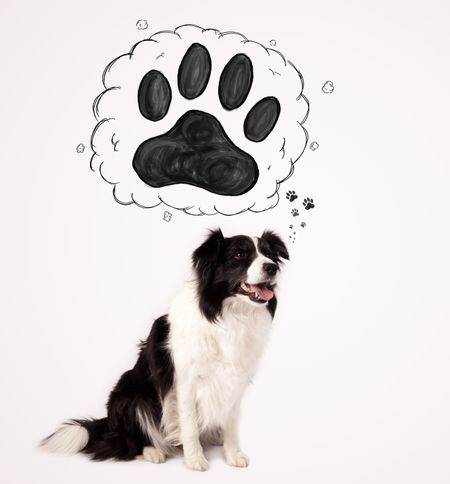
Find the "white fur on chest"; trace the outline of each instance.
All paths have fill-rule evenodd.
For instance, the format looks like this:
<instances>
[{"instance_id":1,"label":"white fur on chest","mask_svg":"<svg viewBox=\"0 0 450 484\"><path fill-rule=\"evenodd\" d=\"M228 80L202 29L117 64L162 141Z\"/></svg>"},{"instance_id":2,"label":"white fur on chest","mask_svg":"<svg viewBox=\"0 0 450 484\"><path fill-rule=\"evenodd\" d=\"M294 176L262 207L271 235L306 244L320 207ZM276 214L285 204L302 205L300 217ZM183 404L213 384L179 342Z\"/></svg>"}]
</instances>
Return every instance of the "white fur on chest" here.
<instances>
[{"instance_id":1,"label":"white fur on chest","mask_svg":"<svg viewBox=\"0 0 450 484\"><path fill-rule=\"evenodd\" d=\"M223 317L216 323L211 323L204 318L198 308L195 284L189 283L173 304L169 313L170 329L169 345L174 360L175 372L175 389L187 385L190 392L195 394L196 414L200 430L223 425L234 405L238 404L245 388L255 371L258 361L266 342L272 319L265 306L252 307L236 298L230 298L224 302Z\"/></svg>"}]
</instances>

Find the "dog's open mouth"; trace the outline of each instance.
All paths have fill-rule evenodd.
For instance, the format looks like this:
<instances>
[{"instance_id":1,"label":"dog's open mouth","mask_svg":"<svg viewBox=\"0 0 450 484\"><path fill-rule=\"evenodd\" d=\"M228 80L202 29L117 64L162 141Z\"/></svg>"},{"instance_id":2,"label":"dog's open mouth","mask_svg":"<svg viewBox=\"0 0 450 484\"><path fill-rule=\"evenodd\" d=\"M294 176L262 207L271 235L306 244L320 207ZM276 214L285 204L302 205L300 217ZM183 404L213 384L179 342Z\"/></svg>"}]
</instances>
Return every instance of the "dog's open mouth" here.
<instances>
[{"instance_id":1,"label":"dog's open mouth","mask_svg":"<svg viewBox=\"0 0 450 484\"><path fill-rule=\"evenodd\" d=\"M257 302L264 303L270 301L274 297L273 286L266 282L258 284L249 284L242 281L238 287L238 293L248 296L250 300Z\"/></svg>"}]
</instances>

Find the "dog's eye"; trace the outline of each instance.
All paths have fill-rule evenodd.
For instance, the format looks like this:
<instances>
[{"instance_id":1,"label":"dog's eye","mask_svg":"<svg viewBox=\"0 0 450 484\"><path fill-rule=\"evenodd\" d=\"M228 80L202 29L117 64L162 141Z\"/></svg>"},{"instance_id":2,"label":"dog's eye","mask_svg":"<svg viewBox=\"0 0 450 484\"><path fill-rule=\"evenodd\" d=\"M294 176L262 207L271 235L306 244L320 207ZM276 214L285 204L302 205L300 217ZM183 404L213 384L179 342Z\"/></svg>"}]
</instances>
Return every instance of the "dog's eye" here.
<instances>
[{"instance_id":1,"label":"dog's eye","mask_svg":"<svg viewBox=\"0 0 450 484\"><path fill-rule=\"evenodd\" d=\"M239 260L244 258L245 256L245 252L241 250L237 250L234 255L234 259Z\"/></svg>"}]
</instances>

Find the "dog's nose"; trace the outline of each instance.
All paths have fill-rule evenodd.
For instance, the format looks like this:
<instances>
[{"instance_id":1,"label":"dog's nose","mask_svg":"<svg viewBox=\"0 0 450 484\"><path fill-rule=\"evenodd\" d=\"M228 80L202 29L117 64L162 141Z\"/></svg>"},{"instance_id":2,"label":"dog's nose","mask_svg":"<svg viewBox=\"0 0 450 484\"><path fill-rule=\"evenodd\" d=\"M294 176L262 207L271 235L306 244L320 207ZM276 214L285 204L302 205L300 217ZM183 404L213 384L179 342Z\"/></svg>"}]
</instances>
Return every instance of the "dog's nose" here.
<instances>
[{"instance_id":1,"label":"dog's nose","mask_svg":"<svg viewBox=\"0 0 450 484\"><path fill-rule=\"evenodd\" d=\"M263 266L263 270L270 276L271 276L275 275L278 269L278 267L276 264L272 263L264 263Z\"/></svg>"}]
</instances>

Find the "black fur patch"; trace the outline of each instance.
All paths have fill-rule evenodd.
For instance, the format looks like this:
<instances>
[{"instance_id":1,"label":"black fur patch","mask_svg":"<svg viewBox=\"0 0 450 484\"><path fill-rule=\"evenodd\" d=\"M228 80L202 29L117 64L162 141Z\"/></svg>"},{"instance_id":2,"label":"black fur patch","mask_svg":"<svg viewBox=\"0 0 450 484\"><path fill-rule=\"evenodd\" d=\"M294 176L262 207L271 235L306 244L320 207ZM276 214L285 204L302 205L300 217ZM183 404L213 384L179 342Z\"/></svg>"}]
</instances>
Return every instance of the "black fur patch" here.
<instances>
[{"instance_id":1,"label":"black fur patch","mask_svg":"<svg viewBox=\"0 0 450 484\"><path fill-rule=\"evenodd\" d=\"M172 358L167 347L167 342L170 326L166 315L156 320L153 325L148 339L140 345L139 356L134 368L124 373L111 393L107 405L107 418L96 420L85 419L75 421L87 429L89 433L89 440L87 445L82 451L95 460L115 459L120 460L131 460L141 454L144 446L152 445L148 436L141 430L136 416L138 407L145 410L157 426L161 420L162 402L173 383L174 371Z\"/></svg>"},{"instance_id":2,"label":"black fur patch","mask_svg":"<svg viewBox=\"0 0 450 484\"><path fill-rule=\"evenodd\" d=\"M268 310L272 317L273 318L275 314L277 306L277 299L275 295L274 296L268 303L268 307L267 305Z\"/></svg>"},{"instance_id":3,"label":"black fur patch","mask_svg":"<svg viewBox=\"0 0 450 484\"><path fill-rule=\"evenodd\" d=\"M266 230L263 234L258 241L258 247L261 253L267 257L271 259L278 264L282 259L289 260L289 254L286 246L278 235L272 231Z\"/></svg>"}]
</instances>

